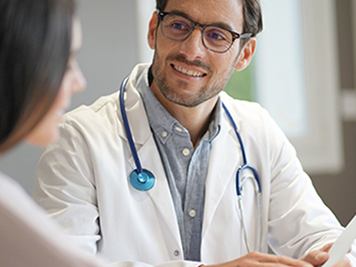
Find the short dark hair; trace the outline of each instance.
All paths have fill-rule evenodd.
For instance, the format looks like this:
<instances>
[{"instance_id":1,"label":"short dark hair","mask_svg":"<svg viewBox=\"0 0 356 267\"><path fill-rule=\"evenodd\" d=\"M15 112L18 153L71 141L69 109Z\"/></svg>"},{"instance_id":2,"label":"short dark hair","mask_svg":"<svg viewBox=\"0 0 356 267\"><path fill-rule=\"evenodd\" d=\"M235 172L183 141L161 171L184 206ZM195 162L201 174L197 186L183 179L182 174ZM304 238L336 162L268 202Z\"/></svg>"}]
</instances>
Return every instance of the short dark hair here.
<instances>
[{"instance_id":1,"label":"short dark hair","mask_svg":"<svg viewBox=\"0 0 356 267\"><path fill-rule=\"evenodd\" d=\"M48 111L56 97L66 70L70 53L74 8L74 0L0 0L0 153L10 148L24 138L36 125Z\"/></svg>"},{"instance_id":2,"label":"short dark hair","mask_svg":"<svg viewBox=\"0 0 356 267\"><path fill-rule=\"evenodd\" d=\"M243 4L243 13L244 21L243 32L246 33L252 33L252 36L256 36L256 35L263 30L262 13L261 8L259 0L242 0ZM163 12L169 0L156 0L156 9ZM241 43L242 47L248 40L249 39L243 39Z\"/></svg>"}]
</instances>

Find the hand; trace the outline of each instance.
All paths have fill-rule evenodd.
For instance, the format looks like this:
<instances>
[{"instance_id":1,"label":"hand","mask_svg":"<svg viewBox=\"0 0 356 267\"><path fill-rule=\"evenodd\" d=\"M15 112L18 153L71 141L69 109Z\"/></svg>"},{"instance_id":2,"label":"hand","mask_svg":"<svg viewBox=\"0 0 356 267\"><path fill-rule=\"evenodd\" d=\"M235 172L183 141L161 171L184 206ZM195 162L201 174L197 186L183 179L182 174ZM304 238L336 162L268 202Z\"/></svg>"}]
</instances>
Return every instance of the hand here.
<instances>
[{"instance_id":1,"label":"hand","mask_svg":"<svg viewBox=\"0 0 356 267\"><path fill-rule=\"evenodd\" d=\"M252 252L242 257L232 261L220 264L212 265L207 266L210 267L234 267L261 266L267 267L271 266L282 267L288 266L301 267L312 267L313 265L302 260L297 260L284 256L280 256L267 254L263 254L258 252ZM336 267L344 267L342 264Z\"/></svg>"},{"instance_id":2,"label":"hand","mask_svg":"<svg viewBox=\"0 0 356 267\"><path fill-rule=\"evenodd\" d=\"M300 259L301 260L309 263L313 265L314 266L320 266L326 262L328 260L329 256L328 252L333 244L334 243L332 243L325 245L325 246L318 250L315 250L309 253ZM349 261L346 257L345 259L338 262L334 267L349 267L351 266Z\"/></svg>"},{"instance_id":3,"label":"hand","mask_svg":"<svg viewBox=\"0 0 356 267\"><path fill-rule=\"evenodd\" d=\"M333 266L336 267L351 267L350 261L346 258L346 259L340 261L335 265Z\"/></svg>"}]
</instances>

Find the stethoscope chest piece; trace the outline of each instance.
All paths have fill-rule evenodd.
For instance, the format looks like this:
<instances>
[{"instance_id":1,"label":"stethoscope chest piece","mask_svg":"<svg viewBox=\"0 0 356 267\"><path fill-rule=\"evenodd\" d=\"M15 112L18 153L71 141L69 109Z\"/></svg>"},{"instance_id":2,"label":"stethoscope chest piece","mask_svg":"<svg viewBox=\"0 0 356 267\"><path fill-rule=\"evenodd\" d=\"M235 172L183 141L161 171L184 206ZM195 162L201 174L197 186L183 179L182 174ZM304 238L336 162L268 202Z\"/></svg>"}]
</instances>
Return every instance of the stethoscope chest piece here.
<instances>
[{"instance_id":1,"label":"stethoscope chest piece","mask_svg":"<svg viewBox=\"0 0 356 267\"><path fill-rule=\"evenodd\" d=\"M124 94L126 85L129 77L126 77L122 83L120 87L120 99L119 97L120 104L120 108L126 134L132 155L135 162L136 169L131 172L129 176L129 181L133 188L140 191L147 191L153 188L155 182L155 178L151 172L147 170L142 168L135 145L133 139L130 128L125 108Z\"/></svg>"},{"instance_id":2,"label":"stethoscope chest piece","mask_svg":"<svg viewBox=\"0 0 356 267\"><path fill-rule=\"evenodd\" d=\"M136 168L134 171L132 171L129 177L130 183L134 188L140 191L146 191L151 190L155 183L155 179L152 173L149 171L145 169L144 169L139 173Z\"/></svg>"}]
</instances>

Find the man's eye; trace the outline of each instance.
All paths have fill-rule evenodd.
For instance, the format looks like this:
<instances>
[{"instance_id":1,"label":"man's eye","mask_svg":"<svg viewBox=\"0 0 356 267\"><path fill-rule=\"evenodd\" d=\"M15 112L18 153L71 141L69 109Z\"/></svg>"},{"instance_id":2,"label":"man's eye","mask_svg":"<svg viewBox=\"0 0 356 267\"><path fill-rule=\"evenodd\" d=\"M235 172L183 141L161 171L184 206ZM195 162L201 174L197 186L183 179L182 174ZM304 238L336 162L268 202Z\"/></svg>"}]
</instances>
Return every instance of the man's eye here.
<instances>
[{"instance_id":1,"label":"man's eye","mask_svg":"<svg viewBox=\"0 0 356 267\"><path fill-rule=\"evenodd\" d=\"M171 24L171 29L179 31L188 31L189 29L188 25L186 23L178 22L174 22L172 23Z\"/></svg>"},{"instance_id":2,"label":"man's eye","mask_svg":"<svg viewBox=\"0 0 356 267\"><path fill-rule=\"evenodd\" d=\"M216 31L212 31L207 34L210 39L217 40L226 40L227 38L226 39L226 34L222 33L224 32Z\"/></svg>"},{"instance_id":3,"label":"man's eye","mask_svg":"<svg viewBox=\"0 0 356 267\"><path fill-rule=\"evenodd\" d=\"M210 33L209 36L209 37L213 39L218 40L224 39L222 35L215 32L214 33Z\"/></svg>"}]
</instances>

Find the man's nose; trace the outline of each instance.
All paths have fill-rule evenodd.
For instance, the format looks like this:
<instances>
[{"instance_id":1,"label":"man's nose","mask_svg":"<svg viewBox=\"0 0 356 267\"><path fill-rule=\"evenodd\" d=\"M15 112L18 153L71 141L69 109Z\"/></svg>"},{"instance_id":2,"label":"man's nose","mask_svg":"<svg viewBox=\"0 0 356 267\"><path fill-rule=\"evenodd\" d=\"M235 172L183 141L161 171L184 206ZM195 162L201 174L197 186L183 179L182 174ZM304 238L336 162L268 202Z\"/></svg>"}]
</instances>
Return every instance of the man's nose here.
<instances>
[{"instance_id":1,"label":"man's nose","mask_svg":"<svg viewBox=\"0 0 356 267\"><path fill-rule=\"evenodd\" d=\"M180 48L180 52L186 55L187 59L191 60L199 58L203 58L206 54L207 50L204 45L203 42L202 37L202 33L203 29L199 26L195 26L193 30L189 36L185 40L181 42Z\"/></svg>"}]
</instances>

